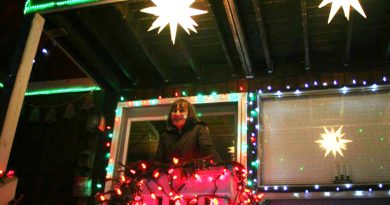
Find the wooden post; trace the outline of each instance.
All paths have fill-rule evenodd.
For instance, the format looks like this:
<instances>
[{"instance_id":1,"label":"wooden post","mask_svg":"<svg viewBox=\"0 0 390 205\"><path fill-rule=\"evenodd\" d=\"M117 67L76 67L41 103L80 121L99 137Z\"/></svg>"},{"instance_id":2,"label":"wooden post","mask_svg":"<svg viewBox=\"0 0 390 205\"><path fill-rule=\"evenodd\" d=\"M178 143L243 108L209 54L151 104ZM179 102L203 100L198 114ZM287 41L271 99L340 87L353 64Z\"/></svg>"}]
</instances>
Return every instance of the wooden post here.
<instances>
[{"instance_id":1,"label":"wooden post","mask_svg":"<svg viewBox=\"0 0 390 205\"><path fill-rule=\"evenodd\" d=\"M17 49L22 51L22 55L15 53L14 63L19 64L13 71L11 67L11 74L7 75L8 79L4 87L6 93L8 88L9 96L5 95L4 100L9 100L8 105L1 105L8 107L6 111L0 138L0 170L6 170L18 122L24 99L25 92L27 87L31 72L33 63L38 46L45 19L39 14L34 14L33 18L30 21L29 32L23 33L22 40L26 42ZM15 78L12 74L15 73Z\"/></svg>"}]
</instances>

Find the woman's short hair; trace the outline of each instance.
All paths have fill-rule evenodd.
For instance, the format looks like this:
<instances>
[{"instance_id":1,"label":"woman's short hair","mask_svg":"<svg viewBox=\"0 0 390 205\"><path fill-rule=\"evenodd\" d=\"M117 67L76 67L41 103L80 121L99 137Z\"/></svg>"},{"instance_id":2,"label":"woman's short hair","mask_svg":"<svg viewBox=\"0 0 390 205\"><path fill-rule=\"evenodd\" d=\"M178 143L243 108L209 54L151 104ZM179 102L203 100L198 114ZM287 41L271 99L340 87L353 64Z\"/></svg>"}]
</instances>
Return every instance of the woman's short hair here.
<instances>
[{"instance_id":1,"label":"woman's short hair","mask_svg":"<svg viewBox=\"0 0 390 205\"><path fill-rule=\"evenodd\" d=\"M175 108L176 109L178 105L186 105L188 110L188 113L187 118L185 123L184 128L194 125L199 121L196 115L195 109L193 105L191 103L184 99L179 99L175 101L174 101L172 105L168 114L168 129L175 129L175 127L172 122L171 115L171 114Z\"/></svg>"}]
</instances>

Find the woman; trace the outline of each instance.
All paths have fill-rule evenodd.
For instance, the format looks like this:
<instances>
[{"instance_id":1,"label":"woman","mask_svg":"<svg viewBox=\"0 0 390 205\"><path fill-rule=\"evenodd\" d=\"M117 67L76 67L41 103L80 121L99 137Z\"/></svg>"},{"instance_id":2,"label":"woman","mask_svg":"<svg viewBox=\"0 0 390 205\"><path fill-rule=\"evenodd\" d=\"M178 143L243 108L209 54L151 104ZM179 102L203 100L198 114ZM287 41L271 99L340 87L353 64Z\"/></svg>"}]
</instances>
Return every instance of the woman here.
<instances>
[{"instance_id":1,"label":"woman","mask_svg":"<svg viewBox=\"0 0 390 205\"><path fill-rule=\"evenodd\" d=\"M195 109L191 103L183 99L179 99L173 103L168 116L168 131L162 133L160 136L159 144L155 159L156 161L170 163L172 162L173 158L178 158L182 165L183 164L199 159L207 157L211 157L215 162L219 162L220 158L216 150L213 142L209 134L209 130L205 123L200 122L196 116Z\"/></svg>"}]
</instances>

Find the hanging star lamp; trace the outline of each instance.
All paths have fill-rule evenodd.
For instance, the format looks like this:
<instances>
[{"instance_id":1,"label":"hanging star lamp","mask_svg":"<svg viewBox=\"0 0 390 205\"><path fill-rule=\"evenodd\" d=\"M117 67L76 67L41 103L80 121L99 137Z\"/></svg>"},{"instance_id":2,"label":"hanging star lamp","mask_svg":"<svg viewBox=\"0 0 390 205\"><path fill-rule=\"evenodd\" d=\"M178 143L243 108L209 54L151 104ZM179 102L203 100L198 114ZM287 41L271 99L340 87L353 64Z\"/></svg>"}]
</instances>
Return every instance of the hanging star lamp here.
<instances>
[{"instance_id":1,"label":"hanging star lamp","mask_svg":"<svg viewBox=\"0 0 390 205\"><path fill-rule=\"evenodd\" d=\"M150 31L159 27L158 34L164 29L168 23L170 27L171 39L173 44L175 44L176 31L178 24L190 35L189 29L196 33L195 26L199 25L190 17L193 16L207 13L207 11L195 9L190 7L195 0L151 0L157 6L153 7L149 7L141 10L141 12L152 14L159 17L153 22L152 26L147 30Z\"/></svg>"},{"instance_id":2,"label":"hanging star lamp","mask_svg":"<svg viewBox=\"0 0 390 205\"><path fill-rule=\"evenodd\" d=\"M349 20L350 9L350 5L351 6L357 11L365 18L366 18L365 12L364 11L358 0L323 0L321 4L320 3L319 8L321 8L330 3L332 3L332 5L330 13L328 20L328 25L339 9L342 7L344 12L345 17Z\"/></svg>"},{"instance_id":3,"label":"hanging star lamp","mask_svg":"<svg viewBox=\"0 0 390 205\"><path fill-rule=\"evenodd\" d=\"M331 152L332 152L334 157L336 158L337 153L343 156L342 150L346 150L346 143L349 143L353 141L351 140L341 138L346 134L344 133L340 133L343 131L341 131L343 126L341 126L336 130L338 131L334 131L334 129L332 126L330 131L324 127L323 126L325 133L320 134L322 139L323 140L319 140L315 141L315 142L320 144L320 148L326 150L324 157L324 158Z\"/></svg>"}]
</instances>

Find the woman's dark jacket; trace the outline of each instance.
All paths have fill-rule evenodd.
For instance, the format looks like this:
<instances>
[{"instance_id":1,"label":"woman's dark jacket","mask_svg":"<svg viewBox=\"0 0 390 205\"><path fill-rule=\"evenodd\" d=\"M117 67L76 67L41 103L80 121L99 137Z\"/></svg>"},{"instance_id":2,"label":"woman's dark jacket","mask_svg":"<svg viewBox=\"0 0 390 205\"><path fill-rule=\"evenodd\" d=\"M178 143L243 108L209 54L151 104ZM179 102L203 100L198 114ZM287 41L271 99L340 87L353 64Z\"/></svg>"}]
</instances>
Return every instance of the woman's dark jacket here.
<instances>
[{"instance_id":1,"label":"woman's dark jacket","mask_svg":"<svg viewBox=\"0 0 390 205\"><path fill-rule=\"evenodd\" d=\"M179 158L180 163L186 163L202 158L210 156L216 162L220 162L220 158L217 152L214 144L209 134L209 130L207 126L203 122L199 122L185 129L183 129L181 133L176 129L164 132L160 136L159 144L157 152L155 158L156 161L167 163L172 163L173 157Z\"/></svg>"}]
</instances>

